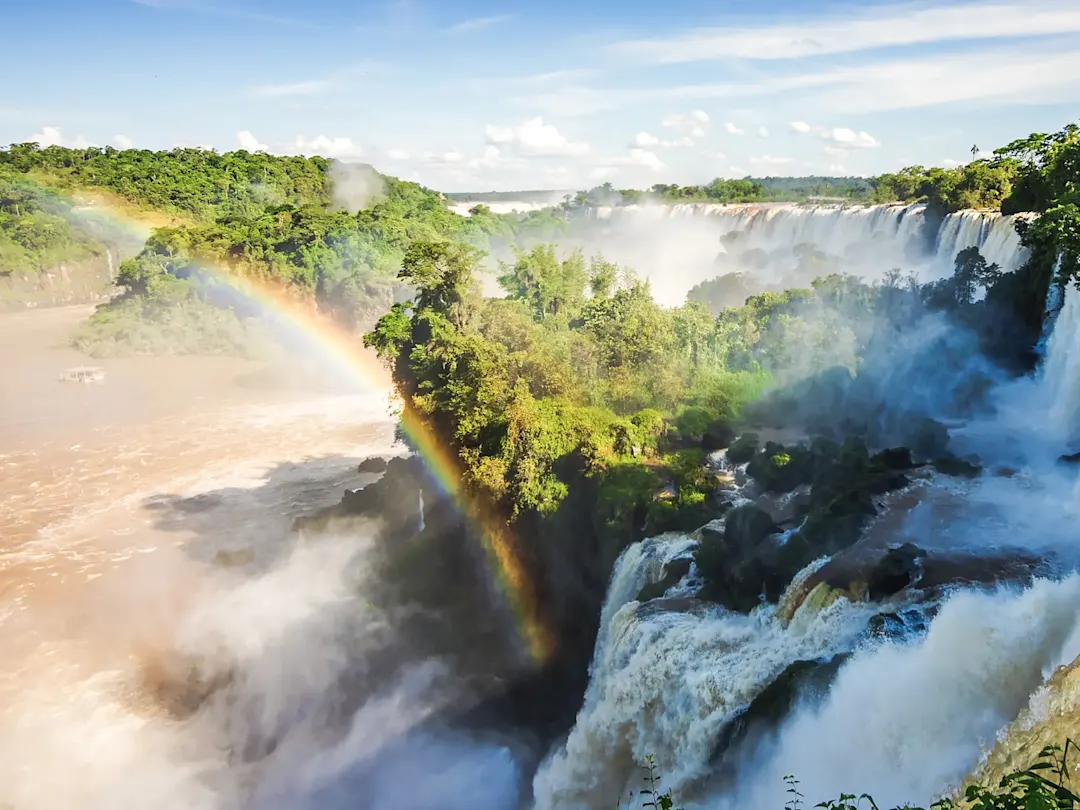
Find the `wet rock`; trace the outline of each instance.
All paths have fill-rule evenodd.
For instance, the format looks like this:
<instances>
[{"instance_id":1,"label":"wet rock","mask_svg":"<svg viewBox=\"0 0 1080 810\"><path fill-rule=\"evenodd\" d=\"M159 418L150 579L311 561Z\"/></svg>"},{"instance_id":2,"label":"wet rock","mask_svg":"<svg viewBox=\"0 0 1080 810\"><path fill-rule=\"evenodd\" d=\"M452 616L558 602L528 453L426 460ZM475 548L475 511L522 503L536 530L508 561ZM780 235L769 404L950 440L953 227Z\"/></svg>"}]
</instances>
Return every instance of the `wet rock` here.
<instances>
[{"instance_id":1,"label":"wet rock","mask_svg":"<svg viewBox=\"0 0 1080 810\"><path fill-rule=\"evenodd\" d=\"M920 574L919 560L927 556L926 552L912 543L905 543L898 547L890 548L869 573L867 580L867 596L870 600L875 601L893 596L906 588L917 580Z\"/></svg>"},{"instance_id":2,"label":"wet rock","mask_svg":"<svg viewBox=\"0 0 1080 810\"><path fill-rule=\"evenodd\" d=\"M692 564L692 558L678 558L668 562L665 566L660 579L656 582L646 584L639 592L636 598L637 602L647 602L661 597L671 588L678 584L689 571Z\"/></svg>"},{"instance_id":3,"label":"wet rock","mask_svg":"<svg viewBox=\"0 0 1080 810\"><path fill-rule=\"evenodd\" d=\"M906 589L924 599L954 585L981 585L992 586L1004 583L1030 583L1046 563L1043 559L1023 552L1004 550L992 550L985 554L926 551L910 543L888 549L857 546L836 556L802 582L798 591L785 598L784 613L777 617L786 622L822 582L853 601L882 599Z\"/></svg>"},{"instance_id":4,"label":"wet rock","mask_svg":"<svg viewBox=\"0 0 1080 810\"><path fill-rule=\"evenodd\" d=\"M868 623L868 635L872 638L891 641L903 639L911 633L924 633L928 627L927 623L923 616L916 610L904 610L906 611L875 614Z\"/></svg>"},{"instance_id":5,"label":"wet rock","mask_svg":"<svg viewBox=\"0 0 1080 810\"><path fill-rule=\"evenodd\" d=\"M741 464L749 462L756 454L760 441L758 434L754 433L746 433L735 440L727 449L727 456L728 460L735 464Z\"/></svg>"},{"instance_id":6,"label":"wet rock","mask_svg":"<svg viewBox=\"0 0 1080 810\"><path fill-rule=\"evenodd\" d=\"M639 619L664 613L671 613L688 614L698 616L703 616L716 609L715 605L705 600L691 597L676 597L674 598L657 598L642 604L638 607L636 614Z\"/></svg>"},{"instance_id":7,"label":"wet rock","mask_svg":"<svg viewBox=\"0 0 1080 810\"><path fill-rule=\"evenodd\" d=\"M713 746L712 759L725 778L734 777L732 770L736 764L738 750L771 732L789 715L799 700L823 697L843 664L852 654L844 653L830 658L796 661L784 669L779 676L757 695L744 710L722 728Z\"/></svg>"},{"instance_id":8,"label":"wet rock","mask_svg":"<svg viewBox=\"0 0 1080 810\"><path fill-rule=\"evenodd\" d=\"M388 462L386 458L380 457L371 457L361 461L357 468L358 474L380 474L385 472L388 466Z\"/></svg>"},{"instance_id":9,"label":"wet rock","mask_svg":"<svg viewBox=\"0 0 1080 810\"><path fill-rule=\"evenodd\" d=\"M982 473L982 467L978 465L956 457L943 457L932 460L931 465L940 473L946 475L957 477L976 478Z\"/></svg>"},{"instance_id":10,"label":"wet rock","mask_svg":"<svg viewBox=\"0 0 1080 810\"><path fill-rule=\"evenodd\" d=\"M941 423L929 418L922 418L917 420L907 428L902 444L910 448L914 455L928 459L946 456L950 439L948 429Z\"/></svg>"},{"instance_id":11,"label":"wet rock","mask_svg":"<svg viewBox=\"0 0 1080 810\"><path fill-rule=\"evenodd\" d=\"M910 449L903 447L885 449L873 456L872 461L876 462L888 469L893 470L904 470L911 469L914 465L912 458Z\"/></svg>"}]
</instances>

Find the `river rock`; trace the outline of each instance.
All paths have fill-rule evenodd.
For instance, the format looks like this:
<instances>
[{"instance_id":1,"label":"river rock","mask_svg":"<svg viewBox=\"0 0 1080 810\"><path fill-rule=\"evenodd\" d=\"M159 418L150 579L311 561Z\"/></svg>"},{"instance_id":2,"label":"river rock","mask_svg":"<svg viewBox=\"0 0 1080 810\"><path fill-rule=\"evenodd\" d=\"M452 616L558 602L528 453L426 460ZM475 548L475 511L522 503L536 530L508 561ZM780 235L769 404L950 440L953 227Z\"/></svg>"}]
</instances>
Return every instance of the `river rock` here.
<instances>
[{"instance_id":1,"label":"river rock","mask_svg":"<svg viewBox=\"0 0 1080 810\"><path fill-rule=\"evenodd\" d=\"M689 571L692 564L692 559L684 557L669 561L664 567L661 577L658 581L646 584L639 592L636 598L637 602L647 602L661 597L671 588L678 584Z\"/></svg>"},{"instance_id":2,"label":"river rock","mask_svg":"<svg viewBox=\"0 0 1080 810\"><path fill-rule=\"evenodd\" d=\"M905 543L898 547L890 548L869 573L867 580L867 598L874 601L889 597L905 589L917 579L920 573L919 560L927 556L926 552L912 543Z\"/></svg>"},{"instance_id":3,"label":"river rock","mask_svg":"<svg viewBox=\"0 0 1080 810\"><path fill-rule=\"evenodd\" d=\"M746 750L746 746L777 728L794 707L799 699L822 697L844 663L852 653L843 653L830 658L796 661L789 665L736 716L721 729L713 746L712 760L729 778L733 775L730 771L736 764L738 749Z\"/></svg>"},{"instance_id":4,"label":"river rock","mask_svg":"<svg viewBox=\"0 0 1080 810\"><path fill-rule=\"evenodd\" d=\"M357 467L358 474L378 474L383 473L387 470L388 462L386 458L376 456L364 459Z\"/></svg>"}]
</instances>

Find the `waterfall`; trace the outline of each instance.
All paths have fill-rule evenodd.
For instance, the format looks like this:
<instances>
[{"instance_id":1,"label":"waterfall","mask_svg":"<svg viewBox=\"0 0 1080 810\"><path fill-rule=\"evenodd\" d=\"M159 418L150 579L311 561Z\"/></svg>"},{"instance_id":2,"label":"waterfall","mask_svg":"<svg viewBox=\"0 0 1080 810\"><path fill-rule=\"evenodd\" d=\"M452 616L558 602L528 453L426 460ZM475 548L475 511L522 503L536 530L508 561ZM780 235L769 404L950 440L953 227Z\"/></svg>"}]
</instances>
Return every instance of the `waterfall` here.
<instances>
[{"instance_id":1,"label":"waterfall","mask_svg":"<svg viewBox=\"0 0 1080 810\"><path fill-rule=\"evenodd\" d=\"M951 273L956 255L967 247L977 247L988 263L997 264L1002 271L1013 272L1026 260L1026 250L1022 248L1015 226L1017 220L1029 216L1024 214L1006 216L996 212L970 211L960 211L947 216L938 232L934 253L935 263L942 269L942 274Z\"/></svg>"},{"instance_id":2,"label":"waterfall","mask_svg":"<svg viewBox=\"0 0 1080 810\"><path fill-rule=\"evenodd\" d=\"M1049 398L1049 409L1046 416L1054 433L1064 442L1075 441L1080 433L1080 296L1074 283L1070 284L1067 290L1062 290L1065 300L1047 343L1046 358L1043 370L1042 386Z\"/></svg>"},{"instance_id":3,"label":"waterfall","mask_svg":"<svg viewBox=\"0 0 1080 810\"><path fill-rule=\"evenodd\" d=\"M747 235L749 247L771 250L807 243L828 254L844 256L861 246L875 243L875 260L893 266L908 266L923 251L920 245L922 229L926 222L925 206L893 204L866 206L774 204L723 205L703 203L687 203L672 205L602 207L594 209L595 219L608 222L683 220L690 218L707 218L719 232L742 231ZM1015 270L1026 258L1014 226L1019 215L1004 216L996 212L962 211L947 216L937 233L927 271L938 277L951 273L956 254L968 247L977 247L989 261L1008 271Z\"/></svg>"}]
</instances>

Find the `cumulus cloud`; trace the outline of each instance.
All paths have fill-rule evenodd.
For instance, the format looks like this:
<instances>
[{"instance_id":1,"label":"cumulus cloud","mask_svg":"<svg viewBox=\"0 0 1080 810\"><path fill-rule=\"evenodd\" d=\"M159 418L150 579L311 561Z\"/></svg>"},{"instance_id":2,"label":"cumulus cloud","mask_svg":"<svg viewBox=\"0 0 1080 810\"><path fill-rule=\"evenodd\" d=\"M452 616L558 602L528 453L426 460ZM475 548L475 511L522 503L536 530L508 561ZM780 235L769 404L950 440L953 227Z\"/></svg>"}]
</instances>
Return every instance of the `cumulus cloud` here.
<instances>
[{"instance_id":1,"label":"cumulus cloud","mask_svg":"<svg viewBox=\"0 0 1080 810\"><path fill-rule=\"evenodd\" d=\"M960 160L948 159L943 159L940 164L945 168L957 168L963 165L965 165L965 161Z\"/></svg>"},{"instance_id":2,"label":"cumulus cloud","mask_svg":"<svg viewBox=\"0 0 1080 810\"><path fill-rule=\"evenodd\" d=\"M852 149L875 148L881 145L879 141L867 132L863 131L857 132L851 129L841 127L822 132L822 138L845 148Z\"/></svg>"},{"instance_id":3,"label":"cumulus cloud","mask_svg":"<svg viewBox=\"0 0 1080 810\"><path fill-rule=\"evenodd\" d=\"M767 127L761 126L757 131L758 136L762 138L767 138L771 135Z\"/></svg>"},{"instance_id":4,"label":"cumulus cloud","mask_svg":"<svg viewBox=\"0 0 1080 810\"><path fill-rule=\"evenodd\" d=\"M560 133L554 125L545 124L542 117L535 117L525 121L517 127L500 127L489 125L485 128L485 134L489 144L497 146L508 146L524 157L582 156L590 151L587 143L571 141Z\"/></svg>"},{"instance_id":5,"label":"cumulus cloud","mask_svg":"<svg viewBox=\"0 0 1080 810\"><path fill-rule=\"evenodd\" d=\"M881 146L880 141L866 131L858 131L845 127L830 128L818 125L811 125L804 122L791 122L792 131L804 134L813 132L828 144L825 148L826 153L838 156L846 155L850 150L877 148Z\"/></svg>"},{"instance_id":6,"label":"cumulus cloud","mask_svg":"<svg viewBox=\"0 0 1080 810\"><path fill-rule=\"evenodd\" d=\"M399 161L405 161L409 159L410 155L407 151L399 149L393 148L387 151L387 156L390 160Z\"/></svg>"},{"instance_id":7,"label":"cumulus cloud","mask_svg":"<svg viewBox=\"0 0 1080 810\"><path fill-rule=\"evenodd\" d=\"M84 149L98 146L81 135L69 140L64 138L60 127L50 126L43 126L41 132L30 135L26 138L26 142L37 143L43 148L51 146L61 146L74 149Z\"/></svg>"},{"instance_id":8,"label":"cumulus cloud","mask_svg":"<svg viewBox=\"0 0 1080 810\"><path fill-rule=\"evenodd\" d=\"M662 147L666 148L687 147L694 145L694 141L691 137L683 136L669 140L665 140L646 132L640 132L635 135L630 144L631 148L639 148Z\"/></svg>"},{"instance_id":9,"label":"cumulus cloud","mask_svg":"<svg viewBox=\"0 0 1080 810\"><path fill-rule=\"evenodd\" d=\"M727 159L727 156L723 153L718 152L714 155L715 159L723 161Z\"/></svg>"},{"instance_id":10,"label":"cumulus cloud","mask_svg":"<svg viewBox=\"0 0 1080 810\"><path fill-rule=\"evenodd\" d=\"M112 141L112 145L118 149L123 150L133 149L133 142L130 137L123 135L114 135Z\"/></svg>"},{"instance_id":11,"label":"cumulus cloud","mask_svg":"<svg viewBox=\"0 0 1080 810\"><path fill-rule=\"evenodd\" d=\"M236 133L237 141L241 149L250 152L268 152L269 148L258 140L250 131L244 130Z\"/></svg>"},{"instance_id":12,"label":"cumulus cloud","mask_svg":"<svg viewBox=\"0 0 1080 810\"><path fill-rule=\"evenodd\" d=\"M830 174L840 176L845 175L846 171L845 167L841 164L828 164L827 169Z\"/></svg>"},{"instance_id":13,"label":"cumulus cloud","mask_svg":"<svg viewBox=\"0 0 1080 810\"><path fill-rule=\"evenodd\" d=\"M728 134L737 135L744 135L744 130L740 128L731 122L727 122L723 125L725 130Z\"/></svg>"},{"instance_id":14,"label":"cumulus cloud","mask_svg":"<svg viewBox=\"0 0 1080 810\"><path fill-rule=\"evenodd\" d=\"M287 151L302 155L317 155L327 158L341 159L358 157L362 155L361 147L353 143L349 137L329 137L321 135L308 139L301 135L296 138Z\"/></svg>"}]
</instances>

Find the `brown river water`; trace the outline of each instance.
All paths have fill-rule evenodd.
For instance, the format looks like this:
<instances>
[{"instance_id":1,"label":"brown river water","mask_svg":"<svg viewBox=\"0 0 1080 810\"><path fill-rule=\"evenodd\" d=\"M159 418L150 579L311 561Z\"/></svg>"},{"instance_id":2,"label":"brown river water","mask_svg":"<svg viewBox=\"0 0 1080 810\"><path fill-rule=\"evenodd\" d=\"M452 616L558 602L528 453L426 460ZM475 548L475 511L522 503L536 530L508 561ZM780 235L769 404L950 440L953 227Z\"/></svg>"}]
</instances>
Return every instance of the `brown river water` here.
<instances>
[{"instance_id":1,"label":"brown river water","mask_svg":"<svg viewBox=\"0 0 1080 810\"><path fill-rule=\"evenodd\" d=\"M90 360L66 345L69 332L91 310L75 307L0 315L0 759L0 806L48 808L99 806L129 806L112 788L127 770L152 765L137 749L153 743L126 727L148 722L122 692L171 648L174 629L224 577L262 567L288 550L294 518L340 499L343 490L371 480L355 472L359 459L389 452L394 443L385 390L350 390L324 379L315 391L306 385L252 388L237 382L262 366L241 359L179 357ZM85 364L102 366L107 377L101 386L59 382L61 369Z\"/></svg>"}]
</instances>

